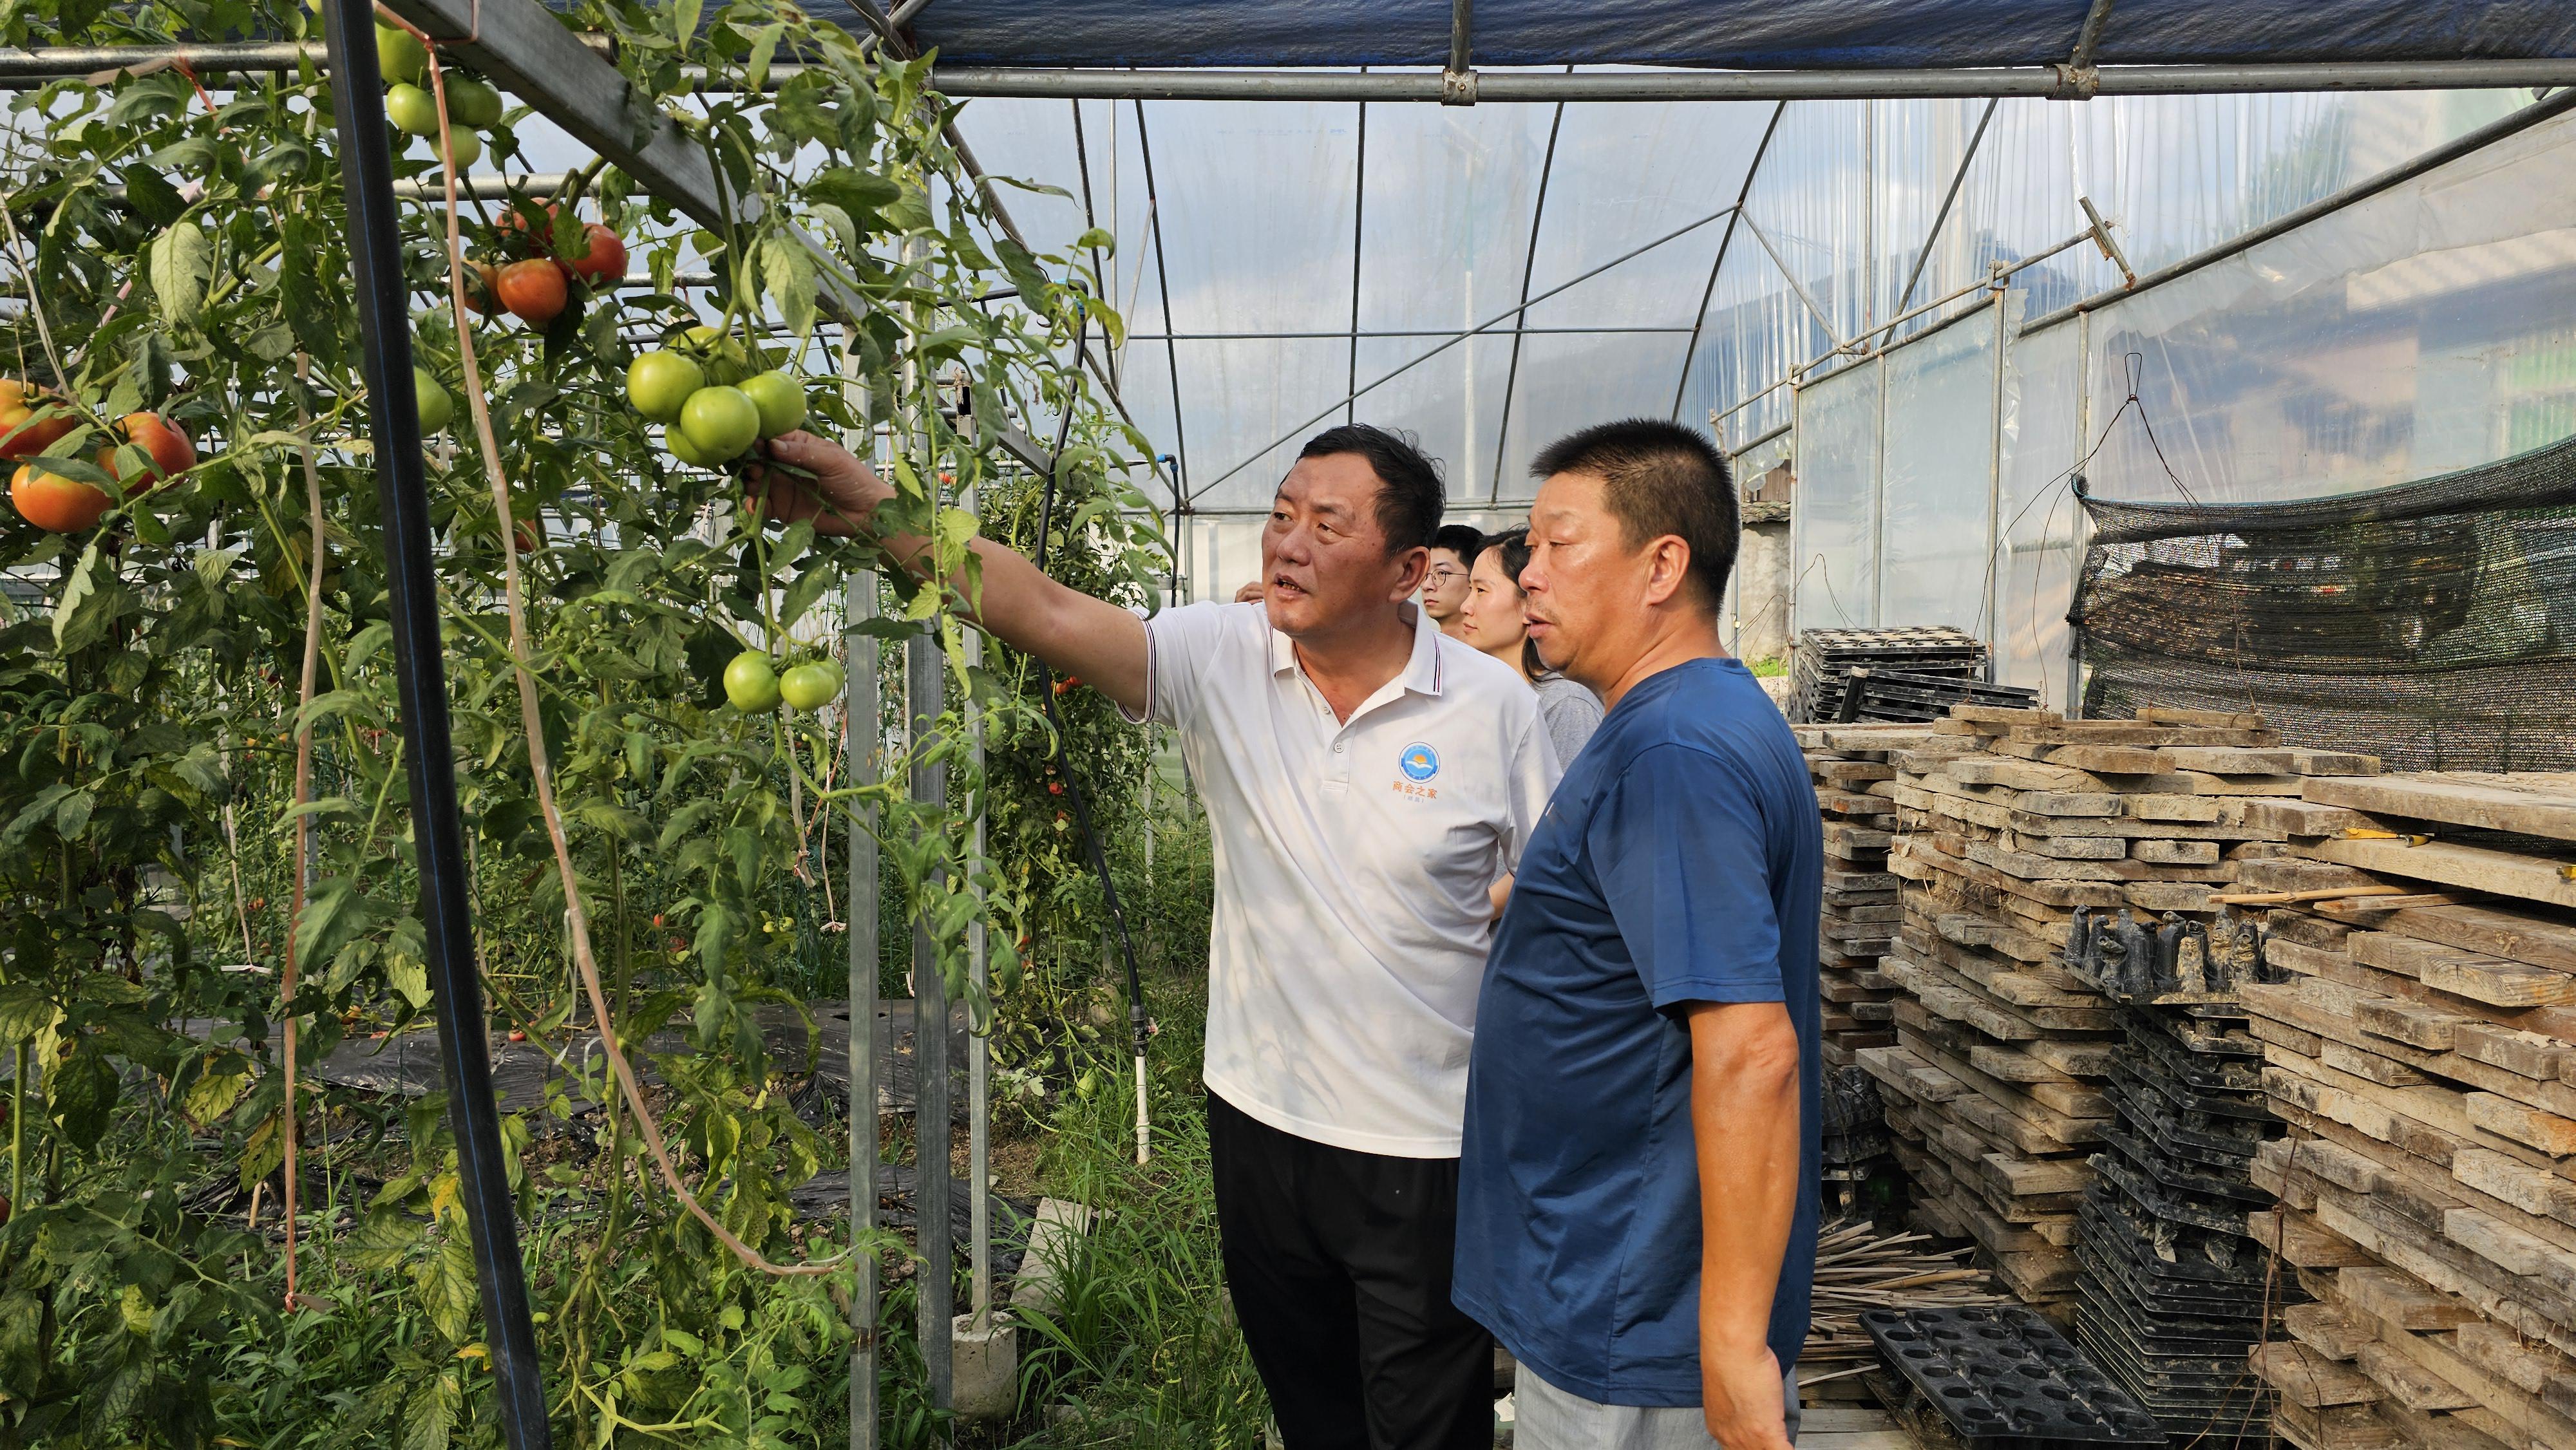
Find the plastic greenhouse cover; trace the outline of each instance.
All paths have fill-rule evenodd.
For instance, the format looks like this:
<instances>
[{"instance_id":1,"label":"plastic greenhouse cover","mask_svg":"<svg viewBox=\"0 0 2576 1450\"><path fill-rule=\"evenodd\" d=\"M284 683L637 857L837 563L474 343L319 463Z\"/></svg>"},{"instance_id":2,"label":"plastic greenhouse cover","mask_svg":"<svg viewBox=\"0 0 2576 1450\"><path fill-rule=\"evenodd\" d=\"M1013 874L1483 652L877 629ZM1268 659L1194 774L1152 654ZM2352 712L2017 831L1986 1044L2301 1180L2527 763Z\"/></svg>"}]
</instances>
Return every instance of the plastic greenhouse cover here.
<instances>
[{"instance_id":1,"label":"plastic greenhouse cover","mask_svg":"<svg viewBox=\"0 0 2576 1450\"><path fill-rule=\"evenodd\" d=\"M1203 512L1260 510L1304 437L1346 417L1410 429L1446 467L1454 505L1508 508L1531 497L1525 462L1540 444L1572 428L1627 414L1709 421L1736 447L1790 420L1789 375L1911 306L1978 284L1989 268L2063 243L2083 226L2079 195L2099 206L2141 272L2189 256L2509 112L2527 92L2105 98L2086 103L1961 101L1428 106L1390 104L973 100L959 122L989 171L1058 190L1007 192L1020 225L1042 249L1061 251L1092 221L1116 236L1108 287L1132 334L1116 360L1123 401ZM2121 274L2088 245L2018 273L2030 316L2118 288ZM1899 333L1984 302L1976 291Z\"/></svg>"},{"instance_id":2,"label":"plastic greenhouse cover","mask_svg":"<svg viewBox=\"0 0 2576 1450\"><path fill-rule=\"evenodd\" d=\"M1473 58L1478 65L1636 63L1749 68L1896 68L2049 64L2071 56L2089 8L2088 0L1607 0L1573 7L1556 0L1481 0L1472 18ZM938 0L914 20L914 33L948 63L1059 66L1340 65L1439 65L1450 51L1451 0L1053 0ZM2114 8L2099 42L2098 60L2115 64L2561 56L2576 54L2576 10L2557 0L2166 0ZM864 24L846 3L824 0L813 13L857 30Z\"/></svg>"}]
</instances>

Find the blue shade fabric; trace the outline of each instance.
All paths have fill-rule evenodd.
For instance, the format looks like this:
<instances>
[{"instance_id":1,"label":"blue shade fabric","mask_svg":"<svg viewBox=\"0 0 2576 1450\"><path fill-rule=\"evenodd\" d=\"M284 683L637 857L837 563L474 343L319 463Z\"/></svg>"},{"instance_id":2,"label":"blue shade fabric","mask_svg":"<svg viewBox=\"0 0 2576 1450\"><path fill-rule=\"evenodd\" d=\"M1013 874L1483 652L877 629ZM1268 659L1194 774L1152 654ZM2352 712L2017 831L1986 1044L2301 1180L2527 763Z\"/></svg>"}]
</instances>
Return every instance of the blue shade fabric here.
<instances>
[{"instance_id":1,"label":"blue shade fabric","mask_svg":"<svg viewBox=\"0 0 2576 1450\"><path fill-rule=\"evenodd\" d=\"M2071 56L2088 10L2087 0L1604 0L1576 6L1557 0L1480 0L1473 11L1472 52L1476 65L1637 63L1755 69L1866 69L2045 64ZM1450 51L1450 0L935 0L913 22L914 34L949 63L1058 66L1320 66L1441 64ZM2554 0L2236 0L2132 0L2113 9L2100 39L2098 59L2105 64L2204 63L2576 56L2576 9ZM827 0L814 13L856 29L863 23L848 5Z\"/></svg>"}]
</instances>

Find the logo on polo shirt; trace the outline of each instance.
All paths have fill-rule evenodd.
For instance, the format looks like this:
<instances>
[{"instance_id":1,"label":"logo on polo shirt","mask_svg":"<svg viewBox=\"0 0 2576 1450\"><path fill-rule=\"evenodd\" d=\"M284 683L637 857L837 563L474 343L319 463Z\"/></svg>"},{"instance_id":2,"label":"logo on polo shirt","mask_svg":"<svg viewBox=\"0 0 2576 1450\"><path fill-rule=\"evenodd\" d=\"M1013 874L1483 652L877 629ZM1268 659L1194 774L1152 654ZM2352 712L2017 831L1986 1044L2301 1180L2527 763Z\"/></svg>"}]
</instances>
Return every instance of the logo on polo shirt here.
<instances>
[{"instance_id":1,"label":"logo on polo shirt","mask_svg":"<svg viewBox=\"0 0 2576 1450\"><path fill-rule=\"evenodd\" d=\"M1399 757L1399 768L1406 777L1415 782L1425 782L1435 777L1439 769L1439 758L1435 749L1426 743L1416 742L1405 747Z\"/></svg>"}]
</instances>

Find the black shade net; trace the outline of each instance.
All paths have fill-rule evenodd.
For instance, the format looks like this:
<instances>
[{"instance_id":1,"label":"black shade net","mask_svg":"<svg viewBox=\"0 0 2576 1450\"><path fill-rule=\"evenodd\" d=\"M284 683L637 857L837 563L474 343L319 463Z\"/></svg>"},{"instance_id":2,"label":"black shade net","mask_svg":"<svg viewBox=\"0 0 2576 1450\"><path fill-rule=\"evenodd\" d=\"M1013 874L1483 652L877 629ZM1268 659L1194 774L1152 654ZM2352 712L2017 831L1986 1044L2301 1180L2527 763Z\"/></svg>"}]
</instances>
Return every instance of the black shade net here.
<instances>
[{"instance_id":1,"label":"black shade net","mask_svg":"<svg viewBox=\"0 0 2576 1450\"><path fill-rule=\"evenodd\" d=\"M2256 504L2134 503L2080 496L2093 528L2070 619L2080 634L2087 716L2121 716L2142 705L2259 711L2293 745L2371 750L2399 769L2558 770L2576 769L2576 438L2498 462L2400 486L2328 499Z\"/></svg>"}]
</instances>

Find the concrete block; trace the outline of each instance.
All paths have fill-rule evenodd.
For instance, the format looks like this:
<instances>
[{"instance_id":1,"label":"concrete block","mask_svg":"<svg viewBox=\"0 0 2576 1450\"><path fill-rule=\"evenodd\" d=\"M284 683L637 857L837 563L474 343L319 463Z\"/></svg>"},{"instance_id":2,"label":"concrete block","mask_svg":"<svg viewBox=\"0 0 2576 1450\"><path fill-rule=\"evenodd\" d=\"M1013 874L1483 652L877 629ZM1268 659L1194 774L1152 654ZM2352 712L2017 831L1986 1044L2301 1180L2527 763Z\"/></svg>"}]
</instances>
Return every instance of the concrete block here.
<instances>
[{"instance_id":1,"label":"concrete block","mask_svg":"<svg viewBox=\"0 0 2576 1450\"><path fill-rule=\"evenodd\" d=\"M1057 1286L1080 1237L1095 1219L1094 1211L1077 1203L1049 1198L1041 1201L1031 1226L1026 1252L1007 1299L1012 1308L1052 1315L1057 1305Z\"/></svg>"},{"instance_id":2,"label":"concrete block","mask_svg":"<svg viewBox=\"0 0 2576 1450\"><path fill-rule=\"evenodd\" d=\"M953 1370L954 1405L959 1418L970 1423L1007 1417L1016 1408L1017 1386L1016 1325L988 1316L979 1328L976 1315L957 1315L953 1329Z\"/></svg>"}]
</instances>

